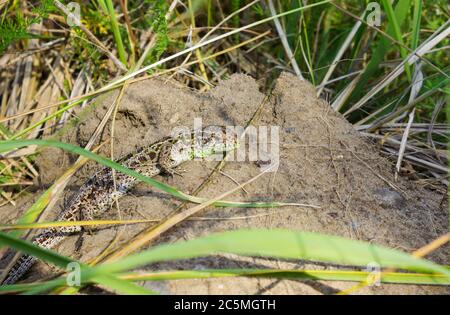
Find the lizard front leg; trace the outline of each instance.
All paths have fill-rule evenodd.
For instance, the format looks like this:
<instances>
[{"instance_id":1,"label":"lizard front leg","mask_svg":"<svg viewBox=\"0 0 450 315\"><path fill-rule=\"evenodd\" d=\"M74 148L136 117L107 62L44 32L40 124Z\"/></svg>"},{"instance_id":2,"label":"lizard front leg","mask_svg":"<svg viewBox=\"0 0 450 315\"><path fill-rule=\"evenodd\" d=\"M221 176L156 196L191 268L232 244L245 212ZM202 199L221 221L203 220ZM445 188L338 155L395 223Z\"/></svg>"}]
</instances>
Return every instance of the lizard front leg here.
<instances>
[{"instance_id":1,"label":"lizard front leg","mask_svg":"<svg viewBox=\"0 0 450 315\"><path fill-rule=\"evenodd\" d=\"M173 167L174 164L172 158L172 144L170 143L164 143L166 144L162 144L158 157L158 161L157 162L160 167L162 172L172 176L175 174Z\"/></svg>"},{"instance_id":2,"label":"lizard front leg","mask_svg":"<svg viewBox=\"0 0 450 315\"><path fill-rule=\"evenodd\" d=\"M162 173L166 173L172 177L176 175L183 177L182 173L187 171L182 169L176 170L175 171L174 167L179 164L176 160L177 157L174 154L173 150L174 148L172 143L167 143L162 145L158 158L157 163L158 164L160 168Z\"/></svg>"}]
</instances>

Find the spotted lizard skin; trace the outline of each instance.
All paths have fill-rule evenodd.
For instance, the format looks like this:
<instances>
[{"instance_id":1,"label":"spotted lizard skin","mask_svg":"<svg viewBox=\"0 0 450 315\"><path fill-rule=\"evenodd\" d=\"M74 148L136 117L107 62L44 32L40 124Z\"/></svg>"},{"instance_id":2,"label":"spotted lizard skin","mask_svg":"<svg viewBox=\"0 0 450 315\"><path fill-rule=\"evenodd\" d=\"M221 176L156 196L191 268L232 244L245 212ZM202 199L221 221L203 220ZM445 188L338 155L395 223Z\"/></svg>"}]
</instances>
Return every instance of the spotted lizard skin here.
<instances>
[{"instance_id":1,"label":"spotted lizard skin","mask_svg":"<svg viewBox=\"0 0 450 315\"><path fill-rule=\"evenodd\" d=\"M127 155L116 161L124 166L146 176L151 177L164 173L173 174L173 168L184 162L232 150L237 147L237 135L224 127L207 127L199 132L192 131L181 133L174 137L165 138L148 146L140 148L135 152ZM115 186L111 168L103 168L82 185L78 191L72 198L66 210L58 217L57 221L71 221L90 220L108 210L116 199L124 195L139 182L137 178L115 171ZM81 231L83 227L77 226L57 227L47 228L33 239L32 243L46 249L50 249L56 246L69 235ZM15 264L2 283L3 285L14 284L30 269L37 259L28 255L22 255Z\"/></svg>"}]
</instances>

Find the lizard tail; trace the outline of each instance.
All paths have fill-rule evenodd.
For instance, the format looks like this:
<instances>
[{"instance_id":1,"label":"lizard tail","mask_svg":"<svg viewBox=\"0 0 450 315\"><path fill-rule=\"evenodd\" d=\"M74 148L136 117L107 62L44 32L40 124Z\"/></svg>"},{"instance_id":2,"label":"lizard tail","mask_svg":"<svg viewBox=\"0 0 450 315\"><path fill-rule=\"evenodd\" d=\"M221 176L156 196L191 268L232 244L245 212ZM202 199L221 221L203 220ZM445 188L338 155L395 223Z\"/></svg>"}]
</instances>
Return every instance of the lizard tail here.
<instances>
[{"instance_id":1,"label":"lizard tail","mask_svg":"<svg viewBox=\"0 0 450 315\"><path fill-rule=\"evenodd\" d=\"M32 256L26 255L22 255L19 259L15 264L7 276L2 283L2 285L10 285L16 283L31 267L35 262L36 258Z\"/></svg>"},{"instance_id":2,"label":"lizard tail","mask_svg":"<svg viewBox=\"0 0 450 315\"><path fill-rule=\"evenodd\" d=\"M16 282L33 266L37 259L33 256L27 255L25 254L20 257L14 265L6 277L1 284L6 285L14 284ZM62 241L67 234L63 232L57 232L52 228L40 234L33 240L33 244L34 244L46 249L51 249ZM67 232L71 232L71 229L67 229L66 228Z\"/></svg>"}]
</instances>

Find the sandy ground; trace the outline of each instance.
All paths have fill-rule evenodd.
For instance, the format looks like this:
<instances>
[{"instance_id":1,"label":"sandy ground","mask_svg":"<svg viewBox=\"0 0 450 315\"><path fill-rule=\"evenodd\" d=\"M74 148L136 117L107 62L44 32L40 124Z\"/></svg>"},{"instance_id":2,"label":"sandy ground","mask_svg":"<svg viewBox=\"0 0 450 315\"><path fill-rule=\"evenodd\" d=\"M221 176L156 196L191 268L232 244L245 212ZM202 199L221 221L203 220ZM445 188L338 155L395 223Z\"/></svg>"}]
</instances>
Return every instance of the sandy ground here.
<instances>
[{"instance_id":1,"label":"sandy ground","mask_svg":"<svg viewBox=\"0 0 450 315\"><path fill-rule=\"evenodd\" d=\"M340 115L333 112L325 102L317 99L313 87L288 74L281 74L272 95L264 105L255 126L279 126L280 148L280 166L276 172L269 173L227 198L234 200L272 200L319 205L321 209L290 207L275 209L250 209L208 208L197 216L204 219L188 220L165 233L158 239L157 243L189 239L214 232L245 228L284 228L333 234L371 242L410 252L421 247L447 231L448 222L445 190L431 190L405 178L393 181L393 163L380 156L376 145L361 137ZM181 125L191 127L195 118L203 118L203 125L246 125L262 103L264 96L254 79L244 75L234 75L211 91L202 94L171 82L153 80L136 83L129 86L121 102L115 126L114 156L118 157L142 145L149 144L167 135L173 128ZM184 280L144 283L149 287L166 294L329 294L354 285L346 282L323 282L236 278L221 279ZM306 268L329 269L334 267L303 262L296 263L224 255L220 256L147 266L145 270L260 267L279 268ZM76 158L57 149L45 149L37 161L41 176L35 192L21 199L17 207L3 207L0 218L5 223L14 222L21 214ZM140 218L162 219L181 203L140 183L129 196L120 199L120 211L123 219ZM117 91L96 99L96 106L85 109L78 114L80 121L74 128L67 128L61 140L84 147L109 106L114 102ZM212 197L235 187L235 182L242 183L261 172L260 162L227 162L223 170L224 174L216 174L199 196ZM73 255L77 237L73 236L59 246L58 251L85 261L99 254L114 237L116 230L111 227L83 237L82 248ZM184 176L156 178L191 194L208 176L217 162L193 161L183 165ZM382 285L363 289L358 293L373 294L450 294L448 288L425 286ZM90 162L78 172L66 189L65 195L52 213L44 214L42 221L52 219L77 188L98 166ZM125 242L147 226L133 225L122 229L121 242ZM447 249L443 248L426 257L440 263L448 263ZM29 273L29 279L36 279L49 270L41 263ZM110 125L108 124L98 143L110 139ZM102 218L117 218L118 214L115 208L108 211ZM110 143L100 148L100 153L110 156Z\"/></svg>"}]
</instances>

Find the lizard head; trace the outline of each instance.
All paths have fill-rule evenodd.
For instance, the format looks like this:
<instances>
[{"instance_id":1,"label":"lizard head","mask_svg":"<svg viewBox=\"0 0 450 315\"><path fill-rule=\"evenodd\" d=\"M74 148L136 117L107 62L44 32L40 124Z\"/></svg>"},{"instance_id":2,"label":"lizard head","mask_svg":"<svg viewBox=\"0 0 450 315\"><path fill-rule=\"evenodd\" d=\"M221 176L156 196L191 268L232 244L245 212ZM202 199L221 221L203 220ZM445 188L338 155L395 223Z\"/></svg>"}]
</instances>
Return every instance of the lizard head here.
<instances>
[{"instance_id":1,"label":"lizard head","mask_svg":"<svg viewBox=\"0 0 450 315\"><path fill-rule=\"evenodd\" d=\"M238 137L232 128L228 128L221 126L210 126L204 128L201 134L194 134L193 139L193 149L192 153L195 158L206 158L206 157L226 152L231 151L238 147Z\"/></svg>"},{"instance_id":2,"label":"lizard head","mask_svg":"<svg viewBox=\"0 0 450 315\"><path fill-rule=\"evenodd\" d=\"M171 159L173 165L179 165L180 163L198 158L202 158L226 152L231 151L238 147L238 135L230 128L215 126L209 126L197 131L192 131L188 133L181 133L174 137L173 138L173 142L171 146Z\"/></svg>"}]
</instances>

